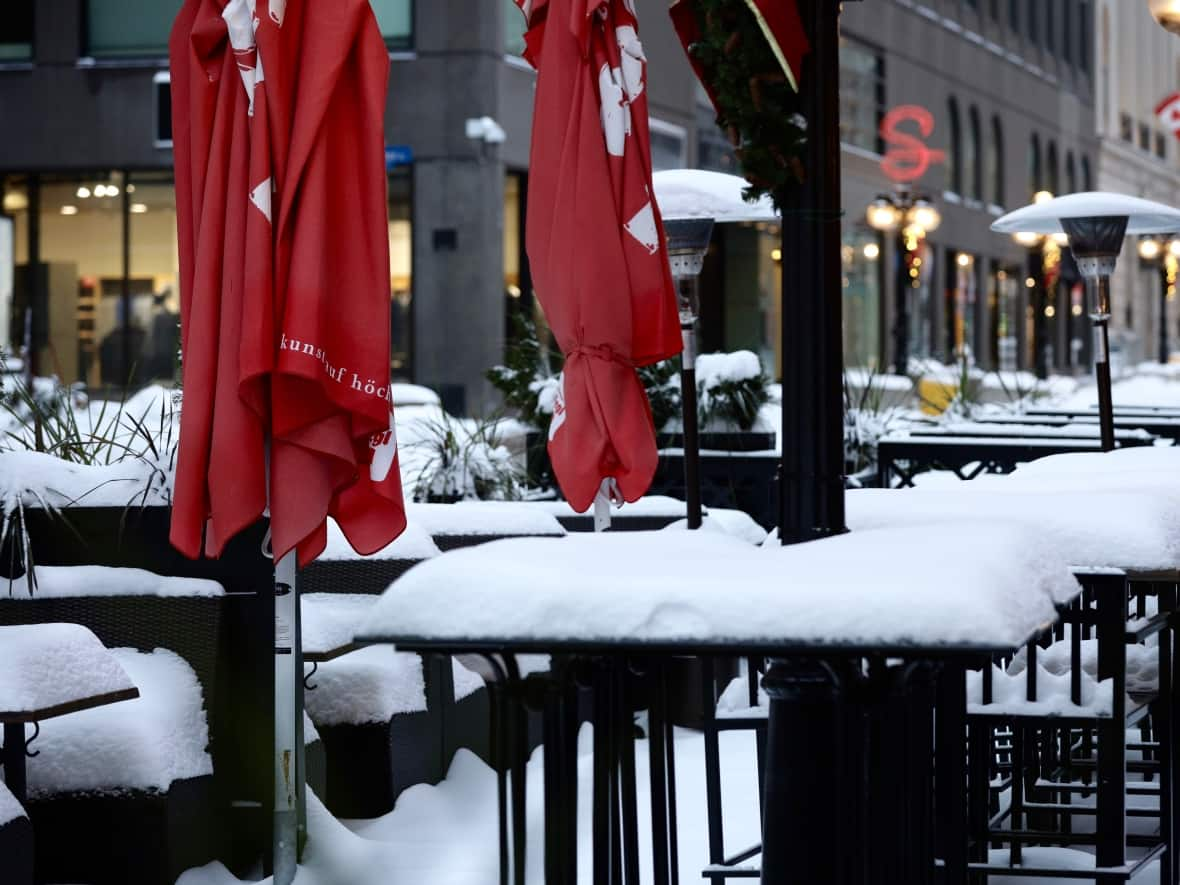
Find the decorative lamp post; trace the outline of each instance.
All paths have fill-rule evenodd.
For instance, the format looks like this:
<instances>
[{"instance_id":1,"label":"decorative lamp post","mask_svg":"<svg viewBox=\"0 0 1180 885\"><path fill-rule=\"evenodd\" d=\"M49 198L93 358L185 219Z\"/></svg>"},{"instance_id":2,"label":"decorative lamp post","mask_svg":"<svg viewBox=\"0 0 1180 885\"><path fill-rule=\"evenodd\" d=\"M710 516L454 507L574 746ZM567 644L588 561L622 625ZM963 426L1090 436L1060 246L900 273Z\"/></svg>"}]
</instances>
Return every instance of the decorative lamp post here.
<instances>
[{"instance_id":1,"label":"decorative lamp post","mask_svg":"<svg viewBox=\"0 0 1180 885\"><path fill-rule=\"evenodd\" d=\"M683 344L681 385L687 524L691 530L702 525L702 512L699 473L699 437L695 359L697 354L696 327L699 315L699 277L715 223L777 221L779 217L768 197L751 203L742 199L746 181L738 176L700 170L680 169L657 172L653 176L653 187L664 225L672 274L676 282Z\"/></svg>"},{"instance_id":2,"label":"decorative lamp post","mask_svg":"<svg viewBox=\"0 0 1180 885\"><path fill-rule=\"evenodd\" d=\"M1165 29L1174 34L1180 35L1180 0L1148 0L1148 6L1151 13L1158 23Z\"/></svg>"},{"instance_id":3,"label":"decorative lamp post","mask_svg":"<svg viewBox=\"0 0 1180 885\"><path fill-rule=\"evenodd\" d=\"M893 195L879 195L867 208L866 219L870 226L880 232L896 232L895 261L895 318L893 330L893 369L896 374L906 374L909 351L909 290L920 285L920 263L919 248L926 235L937 228L941 220L940 214L926 197L913 194L908 184L899 182Z\"/></svg>"},{"instance_id":4,"label":"decorative lamp post","mask_svg":"<svg viewBox=\"0 0 1180 885\"><path fill-rule=\"evenodd\" d=\"M1000 232L1014 233L1020 231L1044 235L1065 234L1081 274L1093 292L1091 320L1094 334L1094 357L1098 394L1102 448L1107 451L1114 448L1113 410L1109 358L1110 279L1126 235L1180 231L1180 211L1159 203L1114 193L1088 192L1067 195L1031 205L1007 214L992 224L991 229Z\"/></svg>"},{"instance_id":5,"label":"decorative lamp post","mask_svg":"<svg viewBox=\"0 0 1180 885\"><path fill-rule=\"evenodd\" d=\"M1140 239L1138 247L1139 258L1145 263L1158 266L1160 284L1159 288L1158 353L1159 364L1166 364L1169 359L1167 308L1168 302L1174 300L1176 291L1177 274L1180 267L1180 239L1173 238L1167 241L1152 237Z\"/></svg>"}]
</instances>

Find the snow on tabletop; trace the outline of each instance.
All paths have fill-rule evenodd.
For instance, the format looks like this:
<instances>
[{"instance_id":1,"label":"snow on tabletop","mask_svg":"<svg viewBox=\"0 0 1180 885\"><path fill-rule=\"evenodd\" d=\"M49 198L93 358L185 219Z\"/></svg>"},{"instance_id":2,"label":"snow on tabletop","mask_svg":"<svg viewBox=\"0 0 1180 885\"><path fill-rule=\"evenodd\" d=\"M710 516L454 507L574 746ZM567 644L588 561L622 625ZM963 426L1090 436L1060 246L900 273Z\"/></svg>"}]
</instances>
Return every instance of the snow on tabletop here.
<instances>
[{"instance_id":1,"label":"snow on tabletop","mask_svg":"<svg viewBox=\"0 0 1180 885\"><path fill-rule=\"evenodd\" d=\"M1041 534L1031 527L981 521L857 532L800 545L756 548L741 540L715 532L637 532L572 535L563 539L510 539L447 553L418 566L389 587L358 632L361 637L416 637L443 640L509 638L539 642L627 640L653 642L837 643L931 647L961 645L1011 648L1056 618L1053 599L1063 599L1078 591L1062 557L1046 554Z\"/></svg>"},{"instance_id":2,"label":"snow on tabletop","mask_svg":"<svg viewBox=\"0 0 1180 885\"><path fill-rule=\"evenodd\" d=\"M756 546L760 545L766 540L768 532L744 511L721 508L710 508L704 513L702 524L703 530L720 532L738 538ZM666 526L663 530L687 530L687 517Z\"/></svg>"},{"instance_id":3,"label":"snow on tabletop","mask_svg":"<svg viewBox=\"0 0 1180 885\"><path fill-rule=\"evenodd\" d=\"M43 710L97 696L135 688L137 684L115 657L88 628L80 625L51 623L0 627L0 713Z\"/></svg>"},{"instance_id":4,"label":"snow on tabletop","mask_svg":"<svg viewBox=\"0 0 1180 885\"><path fill-rule=\"evenodd\" d=\"M1050 475L1093 486L1124 482L1130 474L1143 474L1153 476L1161 482L1180 485L1180 446L1140 446L1095 453L1071 453L1054 455L1021 464L1008 478L1018 482Z\"/></svg>"},{"instance_id":5,"label":"snow on tabletop","mask_svg":"<svg viewBox=\"0 0 1180 885\"><path fill-rule=\"evenodd\" d=\"M868 489L849 491L846 496L846 523L853 532L909 525L921 531L981 519L1001 521L1036 538L1044 554L1069 568L1083 559L1088 565L1156 569L1180 567L1180 484L1170 489L1143 483L1121 488L1111 484L1094 489L1074 483L1039 484L1014 481L1014 476L981 478L951 488L935 486L901 490Z\"/></svg>"},{"instance_id":6,"label":"snow on tabletop","mask_svg":"<svg viewBox=\"0 0 1180 885\"><path fill-rule=\"evenodd\" d=\"M380 551L364 556L355 551L334 519L327 518L327 545L316 561L369 560L380 560L393 559L416 560L429 558L438 555L440 551L421 524L409 519L405 529L399 537Z\"/></svg>"},{"instance_id":7,"label":"snow on tabletop","mask_svg":"<svg viewBox=\"0 0 1180 885\"><path fill-rule=\"evenodd\" d=\"M1112 401L1115 406L1145 406L1180 407L1180 381L1157 375L1139 375L1115 382L1112 386ZM1096 389L1094 383L1080 384L1078 388L1072 395L1063 398L1054 405L1069 408L1090 408L1095 406L1097 401Z\"/></svg>"},{"instance_id":8,"label":"snow on tabletop","mask_svg":"<svg viewBox=\"0 0 1180 885\"><path fill-rule=\"evenodd\" d=\"M152 483L154 467L136 458L108 465L87 465L68 462L45 453L22 450L0 451L0 499L6 512L11 513L19 500L27 507L107 506L118 507L168 504L157 483ZM144 489L150 489L145 500Z\"/></svg>"},{"instance_id":9,"label":"snow on tabletop","mask_svg":"<svg viewBox=\"0 0 1180 885\"><path fill-rule=\"evenodd\" d=\"M41 754L27 762L30 795L82 791L105 791L126 789L166 791L173 781L212 774L212 761L206 749L209 737L200 684L188 662L166 648L145 654L132 649L114 649L110 652L139 688L141 695L138 699L74 713L45 721L35 747Z\"/></svg>"},{"instance_id":10,"label":"snow on tabletop","mask_svg":"<svg viewBox=\"0 0 1180 885\"><path fill-rule=\"evenodd\" d=\"M896 442L925 443L934 445L993 446L1011 447L1015 444L1030 448L1050 447L1055 448L1069 447L1084 451L1099 451L1100 444L1098 438L1068 438L1064 439L1048 438L1024 437L1013 439L1011 435L1004 435L1009 432L1005 428L990 436L923 435L906 430L890 431L880 438L880 442Z\"/></svg>"},{"instance_id":11,"label":"snow on tabletop","mask_svg":"<svg viewBox=\"0 0 1180 885\"><path fill-rule=\"evenodd\" d=\"M15 798L2 781L0 781L0 828L18 818L27 817L25 810Z\"/></svg>"},{"instance_id":12,"label":"snow on tabletop","mask_svg":"<svg viewBox=\"0 0 1180 885\"><path fill-rule=\"evenodd\" d=\"M449 504L423 503L407 503L407 520L421 526L429 535L564 535L565 531L555 517L544 508L525 502L463 501Z\"/></svg>"},{"instance_id":13,"label":"snow on tabletop","mask_svg":"<svg viewBox=\"0 0 1180 885\"><path fill-rule=\"evenodd\" d=\"M9 583L0 578L0 598L33 599L109 596L205 597L223 596L225 591L221 584L213 580L159 575L153 572L136 568L95 566L48 566L40 565L35 568L36 586L31 596L25 575Z\"/></svg>"},{"instance_id":14,"label":"snow on tabletop","mask_svg":"<svg viewBox=\"0 0 1180 885\"><path fill-rule=\"evenodd\" d=\"M317 726L387 722L396 714L424 711L426 707L425 689L420 656L415 654L395 652L389 645L378 645L358 650L319 665L309 682L316 687L304 693L305 707ZM311 674L311 665L306 665L305 671Z\"/></svg>"},{"instance_id":15,"label":"snow on tabletop","mask_svg":"<svg viewBox=\"0 0 1180 885\"><path fill-rule=\"evenodd\" d=\"M301 630L303 651L307 654L317 653L322 654L352 643L356 627L379 597L370 594L326 593L309 593L300 595L301 607Z\"/></svg>"},{"instance_id":16,"label":"snow on tabletop","mask_svg":"<svg viewBox=\"0 0 1180 885\"><path fill-rule=\"evenodd\" d=\"M685 501L670 496L658 495L645 496L634 502L630 502L617 509L612 509L612 514L633 517L680 517L685 514ZM568 501L562 500L529 502L530 506L540 508L556 517L569 517L583 515L592 515L593 507L581 512L574 510Z\"/></svg>"},{"instance_id":17,"label":"snow on tabletop","mask_svg":"<svg viewBox=\"0 0 1180 885\"><path fill-rule=\"evenodd\" d=\"M403 406L420 405L439 405L441 401L437 393L429 388L419 385L395 382L390 387L391 394L390 398L396 410Z\"/></svg>"},{"instance_id":18,"label":"snow on tabletop","mask_svg":"<svg viewBox=\"0 0 1180 885\"><path fill-rule=\"evenodd\" d=\"M930 428L949 434L978 434L985 433L994 437L1014 437L1021 438L1034 434L1038 437L1063 437L1067 438L1084 437L1099 438L1101 429L1097 422L1073 422L1065 424L1036 424L1037 419L1034 415L1028 419L1029 423L1007 424L970 421L945 421ZM1145 440L1153 438L1151 434L1141 429L1120 429L1115 430L1116 439L1128 439ZM909 432L909 438L914 439L923 438L919 427Z\"/></svg>"},{"instance_id":19,"label":"snow on tabletop","mask_svg":"<svg viewBox=\"0 0 1180 885\"><path fill-rule=\"evenodd\" d=\"M658 170L652 177L652 185L661 216L665 219L711 218L720 223L743 221L777 221L779 216L769 196L764 196L755 201L745 201L742 193L748 185L744 178L719 172L689 169Z\"/></svg>"}]
</instances>

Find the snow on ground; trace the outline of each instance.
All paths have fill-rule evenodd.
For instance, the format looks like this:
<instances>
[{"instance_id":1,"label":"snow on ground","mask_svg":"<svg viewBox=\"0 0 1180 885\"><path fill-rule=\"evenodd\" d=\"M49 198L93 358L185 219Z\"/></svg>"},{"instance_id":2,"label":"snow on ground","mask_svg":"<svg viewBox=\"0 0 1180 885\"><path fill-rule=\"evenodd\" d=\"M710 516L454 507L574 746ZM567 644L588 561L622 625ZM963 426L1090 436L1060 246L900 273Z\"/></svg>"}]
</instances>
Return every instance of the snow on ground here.
<instances>
[{"instance_id":1,"label":"snow on ground","mask_svg":"<svg viewBox=\"0 0 1180 885\"><path fill-rule=\"evenodd\" d=\"M98 695L109 694L134 688L137 684L116 655L106 649L89 629L81 625L52 623L0 627L0 711L10 712L43 710Z\"/></svg>"},{"instance_id":2,"label":"snow on ground","mask_svg":"<svg viewBox=\"0 0 1180 885\"><path fill-rule=\"evenodd\" d=\"M309 847L295 885L387 885L392 882L425 883L432 885L488 885L498 879L498 852L495 773L470 752L462 749L455 757L446 779L437 785L416 785L403 792L392 812L374 820L337 822L309 792ZM703 740L699 734L678 729L675 740L680 881L697 882L707 860ZM758 842L757 770L752 734L731 732L721 734L725 838L730 851ZM528 836L527 881L530 885L544 885L543 836L542 750L535 751L528 765ZM584 727L579 740L579 883L592 884L590 827L592 792L591 728ZM636 743L640 858L650 858L650 836L647 743L641 740ZM176 885L238 885L238 880L217 863L181 875ZM642 870L641 882L651 882L651 870Z\"/></svg>"},{"instance_id":3,"label":"snow on ground","mask_svg":"<svg viewBox=\"0 0 1180 885\"><path fill-rule=\"evenodd\" d=\"M723 533L746 541L755 546L760 546L766 539L768 532L744 511L721 508L709 508L703 515L702 526L705 530ZM687 530L687 517L667 525L664 530Z\"/></svg>"},{"instance_id":4,"label":"snow on ground","mask_svg":"<svg viewBox=\"0 0 1180 885\"><path fill-rule=\"evenodd\" d=\"M395 714L422 711L427 709L421 659L417 654L396 652L388 645L376 645L355 651L319 665L309 682L317 688L304 692L305 706L312 719L321 726L386 722ZM311 665L305 665L306 672L311 673Z\"/></svg>"},{"instance_id":5,"label":"snow on ground","mask_svg":"<svg viewBox=\"0 0 1180 885\"><path fill-rule=\"evenodd\" d=\"M3 781L0 781L0 828L4 827L8 823L18 818L27 817L25 810L6 787Z\"/></svg>"},{"instance_id":6,"label":"snow on ground","mask_svg":"<svg viewBox=\"0 0 1180 885\"><path fill-rule=\"evenodd\" d=\"M642 497L637 501L624 504L616 512L631 517L676 517L683 516L686 506L684 500L662 495L651 495ZM592 515L593 507L581 512L577 511L565 500L528 502L530 507L540 508L556 517L570 517L582 515Z\"/></svg>"},{"instance_id":7,"label":"snow on ground","mask_svg":"<svg viewBox=\"0 0 1180 885\"><path fill-rule=\"evenodd\" d=\"M408 519L406 528L400 536L384 548L372 554L363 556L355 551L334 519L327 518L327 543L324 551L317 559L323 561L330 561L364 559L424 559L437 556L440 552L427 531L417 522Z\"/></svg>"},{"instance_id":8,"label":"snow on ground","mask_svg":"<svg viewBox=\"0 0 1180 885\"><path fill-rule=\"evenodd\" d=\"M110 654L140 690L140 698L44 720L34 748L41 754L28 760L28 786L30 795L76 791L131 789L165 791L174 780L212 774L212 761L207 751L208 731L200 685L190 665L175 653L162 648L146 654L132 649L112 649Z\"/></svg>"},{"instance_id":9,"label":"snow on ground","mask_svg":"<svg viewBox=\"0 0 1180 885\"><path fill-rule=\"evenodd\" d=\"M388 589L360 630L360 635L488 638L503 636L545 640L730 641L866 642L876 644L990 644L1013 647L1056 617L1053 603L1077 591L1066 558L1042 540L1033 525L967 520L907 528L860 531L803 545L755 548L742 540L714 532L639 532L571 535L563 539L516 538L456 551L418 565ZM740 587L742 592L717 593L724 587Z\"/></svg>"},{"instance_id":10,"label":"snow on ground","mask_svg":"<svg viewBox=\"0 0 1180 885\"><path fill-rule=\"evenodd\" d=\"M25 575L6 583L0 578L0 593L7 587L12 598L21 599L33 597L39 599L54 598L108 596L205 597L223 596L225 592L221 584L212 580L159 575L143 569L125 567L83 566L52 566L38 565L35 569L35 592L30 594Z\"/></svg>"}]
</instances>

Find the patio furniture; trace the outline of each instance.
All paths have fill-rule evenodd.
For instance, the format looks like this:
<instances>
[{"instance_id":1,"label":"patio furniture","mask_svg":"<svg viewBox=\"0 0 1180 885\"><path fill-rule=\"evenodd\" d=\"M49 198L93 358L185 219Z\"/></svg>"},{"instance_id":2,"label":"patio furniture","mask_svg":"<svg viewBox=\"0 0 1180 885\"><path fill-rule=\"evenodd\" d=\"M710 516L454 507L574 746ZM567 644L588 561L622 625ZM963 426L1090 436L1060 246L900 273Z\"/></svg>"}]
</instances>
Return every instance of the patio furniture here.
<instances>
[{"instance_id":1,"label":"patio furniture","mask_svg":"<svg viewBox=\"0 0 1180 885\"><path fill-rule=\"evenodd\" d=\"M1174 413L1144 410L1121 412L1116 409L1113 420L1116 431L1133 431L1138 430L1175 442L1180 441L1180 413ZM1001 424L1023 424L1028 423L1051 426L1080 425L1098 426L1099 417L1096 411L1082 410L1071 412L1047 414L1031 410L1018 415L989 416L986 421Z\"/></svg>"},{"instance_id":2,"label":"patio furniture","mask_svg":"<svg viewBox=\"0 0 1180 885\"><path fill-rule=\"evenodd\" d=\"M731 508L744 511L765 528L775 525L778 515L777 506L778 496L776 479L782 455L772 449L760 450L727 450L701 449L700 456L701 501L705 507ZM661 448L657 469L651 488L653 493L681 498L685 496L684 452L682 448Z\"/></svg>"},{"instance_id":3,"label":"patio furniture","mask_svg":"<svg viewBox=\"0 0 1180 885\"><path fill-rule=\"evenodd\" d=\"M524 706L541 710L545 722L546 882L576 882L576 790L573 713L583 692L590 692L595 726L593 876L595 883L636 882L639 874L633 710L648 709L652 846L651 867L655 883L679 882L673 789L675 761L665 712L664 663L673 655L742 655L775 658L764 684L781 717L769 721L763 882L922 883L933 881L937 862L949 882L966 882L966 823L951 811L940 815L959 830L932 836L930 802L936 788L930 763L935 693L966 705L964 666L1016 648L1056 619L1055 599L1080 592L1064 567L1047 573L1033 533L977 523L989 541L1014 559L998 573L994 553L961 529L871 531L788 548L760 551L714 533L636 533L572 536L560 541L521 539L445 555L405 576L384 595L357 641L396 643L400 649L484 655L492 681L495 738L515 756L511 789L500 792L502 882L523 882L525 844L520 717ZM867 551L886 548L899 560L925 554L932 545L952 550L964 576L952 582L923 573L896 574ZM939 765L962 766L963 719L939 716ZM550 678L522 677L516 655L540 650L565 656ZM865 753L894 731L898 714L907 725L895 745L901 766L872 765ZM948 774L937 780L939 809L965 808L964 779ZM735 868L707 867L702 874L714 881L758 876L753 851ZM884 839L862 824L888 810L902 823ZM1026 575L1043 575L1031 593Z\"/></svg>"},{"instance_id":4,"label":"patio furniture","mask_svg":"<svg viewBox=\"0 0 1180 885\"><path fill-rule=\"evenodd\" d=\"M439 549L443 551L476 545L508 537L534 536L541 537L561 537L566 531L546 509L526 502L460 501L451 504L421 503L407 504L407 518L409 522L418 524L428 532Z\"/></svg>"},{"instance_id":5,"label":"patio furniture","mask_svg":"<svg viewBox=\"0 0 1180 885\"><path fill-rule=\"evenodd\" d=\"M10 885L32 885L34 872L34 833L26 812L7 788L4 783L0 781L0 868L4 873L4 881Z\"/></svg>"},{"instance_id":6,"label":"patio furniture","mask_svg":"<svg viewBox=\"0 0 1180 885\"><path fill-rule=\"evenodd\" d=\"M1011 473L1018 464L1053 455L1084 452L1101 452L1099 439L1044 439L1003 436L982 437L950 435L937 436L895 433L881 438L878 443L879 486L883 488L898 486L913 487L915 475L928 470L940 469L950 471L960 479L969 480L983 473ZM1137 437L1116 439L1118 447L1148 445L1152 440Z\"/></svg>"},{"instance_id":7,"label":"patio furniture","mask_svg":"<svg viewBox=\"0 0 1180 885\"><path fill-rule=\"evenodd\" d=\"M40 733L40 721L139 697L139 691L118 662L88 629L79 625L52 623L0 628L0 722L4 730L3 765L6 786L18 803L26 803L26 755L35 755L28 748ZM26 724L33 724L33 736L26 740Z\"/></svg>"}]
</instances>

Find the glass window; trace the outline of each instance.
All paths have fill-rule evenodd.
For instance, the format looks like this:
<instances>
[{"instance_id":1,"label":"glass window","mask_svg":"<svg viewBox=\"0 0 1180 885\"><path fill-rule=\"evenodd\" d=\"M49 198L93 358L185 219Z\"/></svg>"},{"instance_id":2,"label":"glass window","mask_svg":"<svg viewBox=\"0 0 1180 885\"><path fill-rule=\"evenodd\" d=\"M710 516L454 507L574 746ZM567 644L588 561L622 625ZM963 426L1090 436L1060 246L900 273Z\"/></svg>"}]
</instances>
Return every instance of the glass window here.
<instances>
[{"instance_id":1,"label":"glass window","mask_svg":"<svg viewBox=\"0 0 1180 885\"><path fill-rule=\"evenodd\" d=\"M969 190L969 196L980 201L983 197L983 179L980 123L977 109L973 105L969 112L969 131L964 153L964 165L968 176Z\"/></svg>"},{"instance_id":2,"label":"glass window","mask_svg":"<svg viewBox=\"0 0 1180 885\"><path fill-rule=\"evenodd\" d=\"M142 333L142 342L136 361L136 380L142 383L165 382L176 380L178 364L180 305L175 196L173 179L169 173L143 173L130 176L127 185L130 246L128 274L129 282L129 325L137 337Z\"/></svg>"},{"instance_id":3,"label":"glass window","mask_svg":"<svg viewBox=\"0 0 1180 885\"><path fill-rule=\"evenodd\" d=\"M391 335L391 374L395 380L408 380L413 376L413 274L412 178L407 168L390 174L388 188L388 220L390 259Z\"/></svg>"},{"instance_id":4,"label":"glass window","mask_svg":"<svg viewBox=\"0 0 1180 885\"><path fill-rule=\"evenodd\" d=\"M1065 168L1065 181L1066 189L1065 193L1073 193L1077 191L1077 182L1075 160L1072 152L1067 152Z\"/></svg>"},{"instance_id":5,"label":"glass window","mask_svg":"<svg viewBox=\"0 0 1180 885\"><path fill-rule=\"evenodd\" d=\"M696 164L698 168L734 174L738 173L738 165L733 146L720 128L716 125L714 112L699 82L696 86L697 98L696 113L697 151Z\"/></svg>"},{"instance_id":6,"label":"glass window","mask_svg":"<svg viewBox=\"0 0 1180 885\"><path fill-rule=\"evenodd\" d=\"M960 119L957 101L952 96L948 103L948 111L950 126L950 139L947 154L947 160L949 171L949 189L954 193L963 193L963 156Z\"/></svg>"},{"instance_id":7,"label":"glass window","mask_svg":"<svg viewBox=\"0 0 1180 885\"><path fill-rule=\"evenodd\" d=\"M653 171L682 168L686 165L686 146L687 132L683 127L650 118L650 145Z\"/></svg>"},{"instance_id":8,"label":"glass window","mask_svg":"<svg viewBox=\"0 0 1180 885\"><path fill-rule=\"evenodd\" d=\"M1166 147L1166 141L1164 136L1160 133L1154 133L1154 151L1157 157L1162 159L1166 157L1167 152Z\"/></svg>"},{"instance_id":9,"label":"glass window","mask_svg":"<svg viewBox=\"0 0 1180 885\"><path fill-rule=\"evenodd\" d=\"M884 112L884 62L881 56L867 48L850 40L842 39L839 52L840 76L839 90L840 104L840 133L842 142L879 153L883 150L879 133L879 125Z\"/></svg>"},{"instance_id":10,"label":"glass window","mask_svg":"<svg viewBox=\"0 0 1180 885\"><path fill-rule=\"evenodd\" d=\"M1078 61L1079 67L1083 72L1088 72L1090 68L1090 41L1092 37L1091 6L1086 0L1082 0L1079 5L1080 37L1078 48Z\"/></svg>"},{"instance_id":11,"label":"glass window","mask_svg":"<svg viewBox=\"0 0 1180 885\"><path fill-rule=\"evenodd\" d=\"M1081 160L1081 182L1082 190L1086 192L1093 190L1090 162L1087 157L1083 156Z\"/></svg>"},{"instance_id":12,"label":"glass window","mask_svg":"<svg viewBox=\"0 0 1180 885\"><path fill-rule=\"evenodd\" d=\"M1057 148L1055 142L1050 141L1048 145L1047 154L1047 178L1045 186L1048 191L1056 196L1060 194L1060 185Z\"/></svg>"},{"instance_id":13,"label":"glass window","mask_svg":"<svg viewBox=\"0 0 1180 885\"><path fill-rule=\"evenodd\" d=\"M408 48L412 45L413 25L413 0L370 0L381 32L389 48Z\"/></svg>"},{"instance_id":14,"label":"glass window","mask_svg":"<svg viewBox=\"0 0 1180 885\"><path fill-rule=\"evenodd\" d=\"M881 234L864 225L856 224L846 228L843 233L842 251L842 280L844 300L843 344L844 366L883 369L881 347Z\"/></svg>"},{"instance_id":15,"label":"glass window","mask_svg":"<svg viewBox=\"0 0 1180 885\"><path fill-rule=\"evenodd\" d=\"M1034 194L1042 189L1042 168L1041 147L1038 135L1034 133L1030 140L1028 160L1028 178L1030 194Z\"/></svg>"},{"instance_id":16,"label":"glass window","mask_svg":"<svg viewBox=\"0 0 1180 885\"><path fill-rule=\"evenodd\" d=\"M993 204L999 206L1005 205L1005 198L1004 161L1002 124L998 115L992 117L992 137L988 154L989 160L986 176L989 183L990 197Z\"/></svg>"},{"instance_id":17,"label":"glass window","mask_svg":"<svg viewBox=\"0 0 1180 885\"><path fill-rule=\"evenodd\" d=\"M1124 112L1120 114L1120 136L1124 141L1133 142L1134 138L1133 128L1134 129L1133 121L1130 115Z\"/></svg>"},{"instance_id":18,"label":"glass window","mask_svg":"<svg viewBox=\"0 0 1180 885\"><path fill-rule=\"evenodd\" d=\"M1030 0L1027 4L1028 17L1027 18L1027 29L1029 40L1034 44L1039 43L1040 37L1039 18L1043 0Z\"/></svg>"},{"instance_id":19,"label":"glass window","mask_svg":"<svg viewBox=\"0 0 1180 885\"><path fill-rule=\"evenodd\" d=\"M1057 37L1055 9L1059 0L1049 0L1043 4L1045 9L1045 46L1051 52L1056 50ZM1040 3L1035 4L1040 6Z\"/></svg>"},{"instance_id":20,"label":"glass window","mask_svg":"<svg viewBox=\"0 0 1180 885\"><path fill-rule=\"evenodd\" d=\"M1140 122L1138 129L1139 138L1138 141L1139 147L1144 150L1150 150L1151 145L1150 140L1150 128L1145 124Z\"/></svg>"},{"instance_id":21,"label":"glass window","mask_svg":"<svg viewBox=\"0 0 1180 885\"><path fill-rule=\"evenodd\" d=\"M167 57L167 43L173 21L182 4L180 0L88 0L86 11L86 44L88 54L94 57Z\"/></svg>"},{"instance_id":22,"label":"glass window","mask_svg":"<svg viewBox=\"0 0 1180 885\"><path fill-rule=\"evenodd\" d=\"M504 8L505 26L505 53L514 56L522 56L525 46L524 36L525 26L525 19L521 10L513 0L501 0Z\"/></svg>"},{"instance_id":23,"label":"glass window","mask_svg":"<svg viewBox=\"0 0 1180 885\"><path fill-rule=\"evenodd\" d=\"M1020 30L1020 17L1019 0L1009 0L1008 6L1009 10L1009 25L1017 34Z\"/></svg>"},{"instance_id":24,"label":"glass window","mask_svg":"<svg viewBox=\"0 0 1180 885\"><path fill-rule=\"evenodd\" d=\"M1002 371L1015 371L1018 367L1019 284L1020 274L1017 268L999 266L993 263L989 269L987 302L990 321L989 354L992 366Z\"/></svg>"},{"instance_id":25,"label":"glass window","mask_svg":"<svg viewBox=\"0 0 1180 885\"><path fill-rule=\"evenodd\" d=\"M11 61L26 61L31 59L34 35L34 0L9 0L4 5L3 16L0 16L0 62Z\"/></svg>"},{"instance_id":26,"label":"glass window","mask_svg":"<svg viewBox=\"0 0 1180 885\"><path fill-rule=\"evenodd\" d=\"M1064 61L1072 63L1074 52L1073 7L1076 0L1063 0L1063 39L1062 43Z\"/></svg>"}]
</instances>

